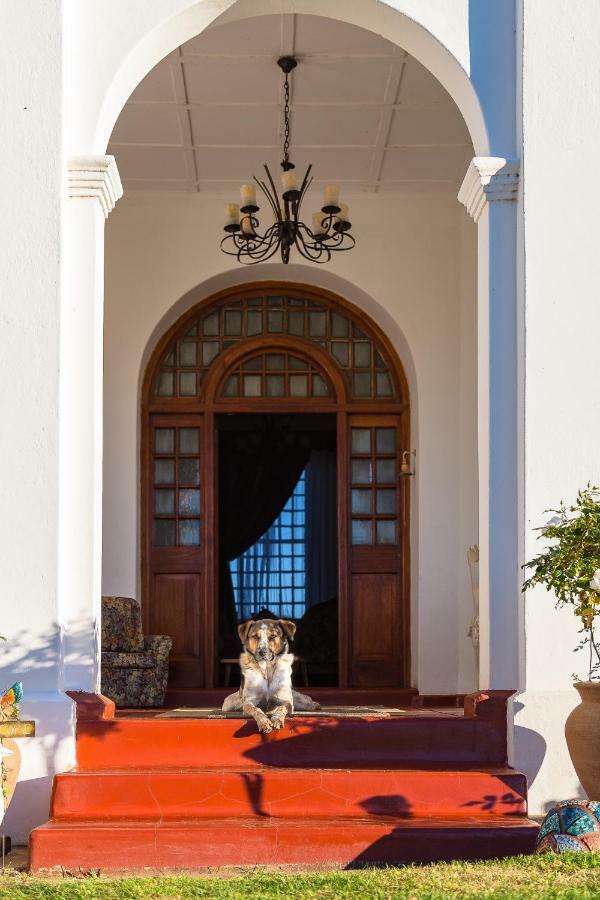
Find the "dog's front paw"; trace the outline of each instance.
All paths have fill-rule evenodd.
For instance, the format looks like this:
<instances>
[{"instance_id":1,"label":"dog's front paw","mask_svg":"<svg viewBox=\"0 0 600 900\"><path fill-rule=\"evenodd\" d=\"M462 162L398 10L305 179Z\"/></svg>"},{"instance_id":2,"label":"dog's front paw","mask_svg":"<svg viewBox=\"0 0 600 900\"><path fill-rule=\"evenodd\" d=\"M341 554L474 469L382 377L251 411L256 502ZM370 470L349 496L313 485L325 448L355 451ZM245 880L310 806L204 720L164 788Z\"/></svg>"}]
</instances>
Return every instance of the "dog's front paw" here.
<instances>
[{"instance_id":1,"label":"dog's front paw","mask_svg":"<svg viewBox=\"0 0 600 900\"><path fill-rule=\"evenodd\" d=\"M272 728L275 730L279 730L283 728L285 720L285 718L281 716L273 716L271 719Z\"/></svg>"},{"instance_id":2,"label":"dog's front paw","mask_svg":"<svg viewBox=\"0 0 600 900\"><path fill-rule=\"evenodd\" d=\"M260 719L257 719L257 724L259 732L263 734L269 734L273 729L273 723L268 717L263 715Z\"/></svg>"}]
</instances>

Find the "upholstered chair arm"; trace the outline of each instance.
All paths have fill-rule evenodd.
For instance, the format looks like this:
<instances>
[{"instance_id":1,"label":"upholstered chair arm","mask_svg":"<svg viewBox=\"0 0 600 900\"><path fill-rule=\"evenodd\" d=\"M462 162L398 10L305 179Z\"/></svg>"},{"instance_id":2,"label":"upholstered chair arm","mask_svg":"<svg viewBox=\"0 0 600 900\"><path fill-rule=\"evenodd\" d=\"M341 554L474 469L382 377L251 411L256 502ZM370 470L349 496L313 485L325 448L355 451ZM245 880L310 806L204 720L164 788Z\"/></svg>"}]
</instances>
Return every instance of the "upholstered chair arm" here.
<instances>
[{"instance_id":1,"label":"upholstered chair arm","mask_svg":"<svg viewBox=\"0 0 600 900\"><path fill-rule=\"evenodd\" d=\"M155 656L158 663L164 663L168 662L169 656L172 646L172 641L171 637L162 635L156 635L152 636L146 636L144 639L144 649L152 652Z\"/></svg>"}]
</instances>

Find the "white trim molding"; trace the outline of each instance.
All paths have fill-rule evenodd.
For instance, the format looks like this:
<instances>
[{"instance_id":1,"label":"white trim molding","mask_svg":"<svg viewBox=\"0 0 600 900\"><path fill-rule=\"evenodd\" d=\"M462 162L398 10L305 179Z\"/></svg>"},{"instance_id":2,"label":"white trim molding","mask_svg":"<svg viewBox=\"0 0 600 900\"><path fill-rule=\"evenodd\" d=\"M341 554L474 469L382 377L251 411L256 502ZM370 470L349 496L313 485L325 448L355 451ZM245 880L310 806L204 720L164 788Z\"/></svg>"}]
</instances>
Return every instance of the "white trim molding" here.
<instances>
[{"instance_id":1,"label":"white trim molding","mask_svg":"<svg viewBox=\"0 0 600 900\"><path fill-rule=\"evenodd\" d=\"M114 156L110 155L98 155L100 156L71 157L68 162L68 195L70 199L80 199L84 198L97 199L106 218L123 195L123 188Z\"/></svg>"},{"instance_id":2,"label":"white trim molding","mask_svg":"<svg viewBox=\"0 0 600 900\"><path fill-rule=\"evenodd\" d=\"M478 221L487 203L499 201L515 201L517 197L519 178L519 161L498 157L474 157L470 163L463 181L458 193L458 198L474 221Z\"/></svg>"}]
</instances>

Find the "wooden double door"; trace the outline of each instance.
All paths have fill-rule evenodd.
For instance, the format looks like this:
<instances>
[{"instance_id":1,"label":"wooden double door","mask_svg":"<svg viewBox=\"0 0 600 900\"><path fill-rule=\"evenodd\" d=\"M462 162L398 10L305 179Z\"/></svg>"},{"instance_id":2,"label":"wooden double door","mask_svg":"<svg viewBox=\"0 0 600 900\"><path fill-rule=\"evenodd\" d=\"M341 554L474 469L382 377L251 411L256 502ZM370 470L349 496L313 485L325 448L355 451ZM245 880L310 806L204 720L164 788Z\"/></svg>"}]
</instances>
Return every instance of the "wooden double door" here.
<instances>
[{"instance_id":1,"label":"wooden double door","mask_svg":"<svg viewBox=\"0 0 600 900\"><path fill-rule=\"evenodd\" d=\"M339 687L408 687L410 676L409 641L408 504L408 478L401 475L401 459L408 442L403 414L355 412L337 407L336 416ZM169 682L171 687L214 687L219 679L218 628L219 605L218 434L214 410L198 412L150 412L145 425L143 441L143 606L147 633L171 635L173 642Z\"/></svg>"}]
</instances>

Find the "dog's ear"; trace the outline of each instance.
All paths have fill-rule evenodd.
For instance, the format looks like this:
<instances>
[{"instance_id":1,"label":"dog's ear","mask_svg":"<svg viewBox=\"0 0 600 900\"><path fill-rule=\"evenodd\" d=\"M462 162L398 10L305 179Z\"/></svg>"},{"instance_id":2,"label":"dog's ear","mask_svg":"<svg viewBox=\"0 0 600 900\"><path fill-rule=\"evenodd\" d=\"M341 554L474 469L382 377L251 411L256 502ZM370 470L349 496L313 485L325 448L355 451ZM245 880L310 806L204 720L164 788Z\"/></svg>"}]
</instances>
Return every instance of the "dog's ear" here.
<instances>
[{"instance_id":1,"label":"dog's ear","mask_svg":"<svg viewBox=\"0 0 600 900\"><path fill-rule=\"evenodd\" d=\"M283 620L279 619L278 622L285 634L289 640L293 640L296 630L296 625L294 622L287 620Z\"/></svg>"},{"instance_id":2,"label":"dog's ear","mask_svg":"<svg viewBox=\"0 0 600 900\"><path fill-rule=\"evenodd\" d=\"M249 631L254 622L252 619L246 622L238 625L238 634L242 643L245 644Z\"/></svg>"}]
</instances>

